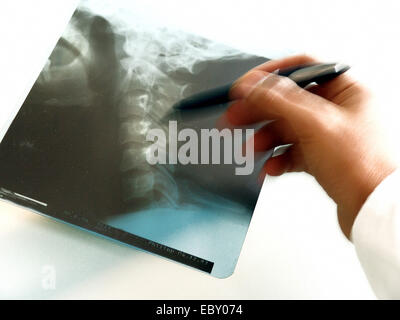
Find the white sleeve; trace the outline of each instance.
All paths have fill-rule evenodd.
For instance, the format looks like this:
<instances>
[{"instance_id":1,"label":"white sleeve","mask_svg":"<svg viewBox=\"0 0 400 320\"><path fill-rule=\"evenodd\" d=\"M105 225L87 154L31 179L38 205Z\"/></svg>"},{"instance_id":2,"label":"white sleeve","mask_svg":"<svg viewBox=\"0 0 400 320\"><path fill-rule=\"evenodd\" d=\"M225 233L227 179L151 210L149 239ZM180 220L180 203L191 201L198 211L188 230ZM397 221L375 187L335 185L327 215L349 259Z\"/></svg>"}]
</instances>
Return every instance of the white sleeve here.
<instances>
[{"instance_id":1,"label":"white sleeve","mask_svg":"<svg viewBox=\"0 0 400 320\"><path fill-rule=\"evenodd\" d=\"M361 264L374 291L378 298L383 299L400 299L400 168L384 179L368 198L361 209L354 223L351 237Z\"/></svg>"}]
</instances>

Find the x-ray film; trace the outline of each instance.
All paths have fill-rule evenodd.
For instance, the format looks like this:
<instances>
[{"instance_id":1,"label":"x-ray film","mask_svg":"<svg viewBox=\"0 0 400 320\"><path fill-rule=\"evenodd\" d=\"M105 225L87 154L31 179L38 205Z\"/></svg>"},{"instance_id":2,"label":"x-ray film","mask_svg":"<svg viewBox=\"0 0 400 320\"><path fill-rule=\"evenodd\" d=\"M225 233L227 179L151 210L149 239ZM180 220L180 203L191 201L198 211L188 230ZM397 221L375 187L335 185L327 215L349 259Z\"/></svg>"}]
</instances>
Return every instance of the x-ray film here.
<instances>
[{"instance_id":1,"label":"x-ray film","mask_svg":"<svg viewBox=\"0 0 400 320\"><path fill-rule=\"evenodd\" d=\"M226 105L213 106L201 110L173 111L173 105L182 99L200 91L229 83L251 68L267 60L173 28L154 26L127 10L114 11L98 7L98 1L83 1L76 10L25 101L0 144L0 197L34 211L193 267L220 278L227 277L233 273L256 203L260 188L257 182L261 166L271 153L266 153L256 158L254 170L250 175L235 175L235 164L150 164L146 157L151 143L145 139L151 129L160 128L168 132L171 120L177 124L178 129L191 128L197 131L214 128ZM168 154L169 140L164 151ZM115 3L109 2L107 8Z\"/></svg>"}]
</instances>

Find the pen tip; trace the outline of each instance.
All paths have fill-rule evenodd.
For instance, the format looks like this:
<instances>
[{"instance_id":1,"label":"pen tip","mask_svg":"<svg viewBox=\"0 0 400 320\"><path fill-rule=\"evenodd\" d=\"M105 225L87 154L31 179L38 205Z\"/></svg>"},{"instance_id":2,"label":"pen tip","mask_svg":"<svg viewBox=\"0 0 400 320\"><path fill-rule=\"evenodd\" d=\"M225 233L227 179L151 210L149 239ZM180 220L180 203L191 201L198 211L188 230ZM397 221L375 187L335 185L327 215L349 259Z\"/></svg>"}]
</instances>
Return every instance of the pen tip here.
<instances>
[{"instance_id":1,"label":"pen tip","mask_svg":"<svg viewBox=\"0 0 400 320\"><path fill-rule=\"evenodd\" d=\"M336 63L335 66L335 72L339 73L343 73L350 69L350 66L346 64L340 63Z\"/></svg>"}]
</instances>

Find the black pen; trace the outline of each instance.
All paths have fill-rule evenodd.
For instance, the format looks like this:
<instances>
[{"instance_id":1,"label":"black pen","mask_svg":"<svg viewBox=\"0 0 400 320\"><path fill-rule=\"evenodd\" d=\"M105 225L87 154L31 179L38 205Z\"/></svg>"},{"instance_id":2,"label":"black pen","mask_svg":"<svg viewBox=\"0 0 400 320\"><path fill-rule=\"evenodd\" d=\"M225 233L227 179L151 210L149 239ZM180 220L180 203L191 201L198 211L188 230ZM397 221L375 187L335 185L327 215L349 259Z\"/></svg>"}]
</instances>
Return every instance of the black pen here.
<instances>
[{"instance_id":1,"label":"black pen","mask_svg":"<svg viewBox=\"0 0 400 320\"><path fill-rule=\"evenodd\" d=\"M278 70L277 74L283 76L289 77L301 87L305 87L310 84L313 83L321 84L334 78L350 69L348 65L337 63L319 63L317 64L310 64L300 65L282 70ZM229 93L233 83L229 83L229 84L195 94L179 101L173 108L182 110L200 108L226 103L230 101Z\"/></svg>"}]
</instances>

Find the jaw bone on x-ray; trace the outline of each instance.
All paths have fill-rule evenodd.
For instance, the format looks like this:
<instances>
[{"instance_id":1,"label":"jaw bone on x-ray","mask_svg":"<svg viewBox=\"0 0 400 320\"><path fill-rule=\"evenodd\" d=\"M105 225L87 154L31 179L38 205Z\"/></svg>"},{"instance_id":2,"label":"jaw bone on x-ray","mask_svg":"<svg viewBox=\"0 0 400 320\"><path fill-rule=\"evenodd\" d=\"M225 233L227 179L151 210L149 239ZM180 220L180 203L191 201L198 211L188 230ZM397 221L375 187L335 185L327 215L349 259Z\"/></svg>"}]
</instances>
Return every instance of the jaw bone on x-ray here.
<instances>
[{"instance_id":1,"label":"jaw bone on x-ray","mask_svg":"<svg viewBox=\"0 0 400 320\"><path fill-rule=\"evenodd\" d=\"M178 164L150 165L146 160L145 154L149 147L145 134L152 128L168 129L168 120L176 120L179 128L213 128L226 105L211 107L201 111L171 112L173 105L181 99L197 92L231 82L250 68L267 60L261 57L250 55L191 34L135 22L135 14L121 15L96 10L96 1L83 1L76 11L0 145L0 197L40 213L188 265L221 278L229 276L233 272L247 231L260 189L257 182L260 166L272 153L265 153L256 161L254 174L246 176L235 176L233 165L182 165Z\"/></svg>"}]
</instances>

